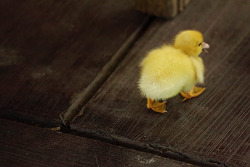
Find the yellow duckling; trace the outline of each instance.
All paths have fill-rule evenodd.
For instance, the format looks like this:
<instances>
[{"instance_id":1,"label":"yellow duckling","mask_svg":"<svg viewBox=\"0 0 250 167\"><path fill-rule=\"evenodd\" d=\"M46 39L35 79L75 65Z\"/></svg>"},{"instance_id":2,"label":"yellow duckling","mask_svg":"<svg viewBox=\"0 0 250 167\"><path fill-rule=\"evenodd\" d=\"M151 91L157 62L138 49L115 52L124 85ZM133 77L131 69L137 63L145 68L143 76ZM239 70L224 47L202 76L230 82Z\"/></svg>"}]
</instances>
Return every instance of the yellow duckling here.
<instances>
[{"instance_id":1,"label":"yellow duckling","mask_svg":"<svg viewBox=\"0 0 250 167\"><path fill-rule=\"evenodd\" d=\"M197 31L191 30L187 30L179 33L175 38L173 46L171 45L165 45L159 48L150 51L140 64L141 68L141 75L138 84L140 90L142 95L147 98L147 108L162 113L166 112L165 109L165 100L174 96L180 93L184 97L183 101L195 97L199 96L206 88L196 87L194 86L198 83L204 83L204 65L202 60L199 56L202 51L202 49L209 48L209 45L203 41L203 37L201 33Z\"/></svg>"}]
</instances>

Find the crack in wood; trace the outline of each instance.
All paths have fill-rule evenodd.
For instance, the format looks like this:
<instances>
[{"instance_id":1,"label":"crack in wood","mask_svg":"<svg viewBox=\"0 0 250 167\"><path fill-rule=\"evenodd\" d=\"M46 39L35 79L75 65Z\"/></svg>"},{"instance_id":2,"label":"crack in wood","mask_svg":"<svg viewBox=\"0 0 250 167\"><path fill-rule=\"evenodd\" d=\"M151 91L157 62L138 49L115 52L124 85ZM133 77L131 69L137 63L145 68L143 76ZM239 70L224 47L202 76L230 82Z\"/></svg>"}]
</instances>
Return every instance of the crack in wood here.
<instances>
[{"instance_id":1,"label":"crack in wood","mask_svg":"<svg viewBox=\"0 0 250 167\"><path fill-rule=\"evenodd\" d=\"M80 128L82 129L77 129L76 127L72 127L72 129L68 130L68 133L73 135L80 136L109 143L112 144L126 148L132 149L149 153L167 158L168 158L179 161L196 165L210 167L230 167L226 164L212 159L207 159L203 157L186 153L183 153L171 147L161 145L154 143L145 143L129 139L125 137L112 134L109 134L105 132L101 131L86 129Z\"/></svg>"}]
</instances>

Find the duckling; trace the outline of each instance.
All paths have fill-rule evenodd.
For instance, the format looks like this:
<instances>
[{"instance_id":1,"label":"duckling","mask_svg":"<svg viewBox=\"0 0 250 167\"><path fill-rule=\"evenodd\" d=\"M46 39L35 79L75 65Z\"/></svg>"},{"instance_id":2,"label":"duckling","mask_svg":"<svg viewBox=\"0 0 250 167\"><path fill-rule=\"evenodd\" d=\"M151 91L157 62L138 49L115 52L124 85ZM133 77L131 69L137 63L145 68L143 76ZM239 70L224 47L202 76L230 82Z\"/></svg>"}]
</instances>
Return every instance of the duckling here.
<instances>
[{"instance_id":1,"label":"duckling","mask_svg":"<svg viewBox=\"0 0 250 167\"><path fill-rule=\"evenodd\" d=\"M174 40L174 45L164 45L149 52L145 58L142 61L140 65L141 69L140 77L138 82L138 86L142 95L147 98L147 108L152 110L156 112L162 113L166 112L166 102L165 100L180 94L184 97L183 101L199 96L205 89L205 88L194 86L198 83L204 83L204 65L202 60L199 56L203 49L209 48L209 45L203 41L203 36L199 31L191 30L186 30L177 34Z\"/></svg>"}]
</instances>

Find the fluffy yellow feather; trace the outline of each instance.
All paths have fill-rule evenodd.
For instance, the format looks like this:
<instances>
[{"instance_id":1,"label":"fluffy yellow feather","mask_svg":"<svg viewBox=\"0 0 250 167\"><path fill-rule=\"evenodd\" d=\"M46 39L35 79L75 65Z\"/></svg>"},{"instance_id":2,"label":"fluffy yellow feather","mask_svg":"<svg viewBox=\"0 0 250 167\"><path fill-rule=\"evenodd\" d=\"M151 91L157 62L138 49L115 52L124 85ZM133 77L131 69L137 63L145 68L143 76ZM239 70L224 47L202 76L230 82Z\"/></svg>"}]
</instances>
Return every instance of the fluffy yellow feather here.
<instances>
[{"instance_id":1,"label":"fluffy yellow feather","mask_svg":"<svg viewBox=\"0 0 250 167\"><path fill-rule=\"evenodd\" d=\"M204 88L196 87L195 88L195 84L204 82L204 67L203 62L199 55L202 51L202 49L209 48L209 45L203 42L203 37L201 33L197 31L191 30L187 30L179 33L175 38L173 45L165 45L159 48L150 51L140 64L141 68L141 73L138 85L142 95L148 99L147 108L151 109L157 112L163 113L167 111L165 111L165 102L158 102L161 100L165 100L174 96L180 93L185 98L184 100L200 95L204 90Z\"/></svg>"}]
</instances>

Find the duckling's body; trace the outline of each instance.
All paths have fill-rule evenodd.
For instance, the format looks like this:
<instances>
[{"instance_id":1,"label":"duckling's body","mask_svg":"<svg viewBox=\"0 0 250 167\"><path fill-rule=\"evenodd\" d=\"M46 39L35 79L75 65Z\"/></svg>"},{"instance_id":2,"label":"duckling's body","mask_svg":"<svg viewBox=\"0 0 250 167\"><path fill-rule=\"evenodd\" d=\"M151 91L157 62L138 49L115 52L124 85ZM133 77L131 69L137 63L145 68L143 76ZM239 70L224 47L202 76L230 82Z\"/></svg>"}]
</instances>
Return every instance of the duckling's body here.
<instances>
[{"instance_id":1,"label":"duckling's body","mask_svg":"<svg viewBox=\"0 0 250 167\"><path fill-rule=\"evenodd\" d=\"M193 33L199 37L194 43L195 44L190 44L189 39L179 42L177 40L173 46L169 45L165 45L150 52L148 54L141 63L141 75L138 84L140 90L142 95L148 98L148 102L147 107L152 109L157 112L165 112L165 102L158 102L158 101L167 99L177 95L182 92L182 94L185 98L184 100L197 96L203 92L204 88L195 87L195 84L204 82L204 67L202 59L198 55L200 54L202 47L198 46L203 42L203 37L199 32L195 31L185 31L185 32ZM186 49L181 46L185 41L192 46L196 47L200 47L198 51L191 51ZM184 38L188 38L185 35ZM177 35L176 39L179 37Z\"/></svg>"},{"instance_id":2,"label":"duckling's body","mask_svg":"<svg viewBox=\"0 0 250 167\"><path fill-rule=\"evenodd\" d=\"M146 58L142 61L141 66L142 68L141 77L139 81L139 86L144 96L149 97L154 100L164 100L175 96L182 91L186 92L190 91L197 82L203 83L204 67L202 61L198 56L195 60L190 58L180 50L175 48L171 46L165 46L154 50L150 52ZM196 76L202 76L198 79ZM198 75L195 73L199 73Z\"/></svg>"}]
</instances>

